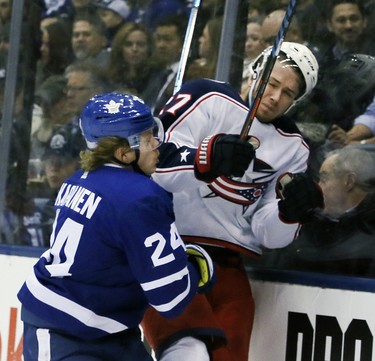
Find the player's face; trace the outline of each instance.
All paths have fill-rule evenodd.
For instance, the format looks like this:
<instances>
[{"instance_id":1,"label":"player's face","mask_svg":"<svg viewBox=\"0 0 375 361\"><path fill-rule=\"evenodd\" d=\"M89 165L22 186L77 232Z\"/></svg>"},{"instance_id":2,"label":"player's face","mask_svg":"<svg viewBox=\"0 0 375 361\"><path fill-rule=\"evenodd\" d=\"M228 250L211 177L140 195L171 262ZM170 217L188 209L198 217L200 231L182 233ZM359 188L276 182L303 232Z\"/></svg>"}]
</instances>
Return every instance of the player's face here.
<instances>
[{"instance_id":1,"label":"player's face","mask_svg":"<svg viewBox=\"0 0 375 361\"><path fill-rule=\"evenodd\" d=\"M140 136L140 146L139 148L140 154L138 162L138 165L145 174L150 175L155 172L156 168L159 158L159 150L157 149L160 143L153 135L152 130L144 132Z\"/></svg>"},{"instance_id":2,"label":"player's face","mask_svg":"<svg viewBox=\"0 0 375 361\"><path fill-rule=\"evenodd\" d=\"M300 88L300 79L297 73L291 67L283 67L277 59L275 64L256 114L256 116L262 123L268 123L279 117L285 113L299 94ZM255 88L254 95L257 93Z\"/></svg>"}]
</instances>

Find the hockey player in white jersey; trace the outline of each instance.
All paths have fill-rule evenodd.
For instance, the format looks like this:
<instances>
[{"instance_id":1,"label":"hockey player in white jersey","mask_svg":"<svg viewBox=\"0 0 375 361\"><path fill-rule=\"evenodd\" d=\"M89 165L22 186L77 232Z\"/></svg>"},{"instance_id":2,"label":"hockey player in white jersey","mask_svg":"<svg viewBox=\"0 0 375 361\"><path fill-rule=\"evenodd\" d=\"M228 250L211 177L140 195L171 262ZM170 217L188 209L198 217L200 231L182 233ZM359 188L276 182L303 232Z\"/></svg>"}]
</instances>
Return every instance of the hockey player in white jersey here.
<instances>
[{"instance_id":1,"label":"hockey player in white jersey","mask_svg":"<svg viewBox=\"0 0 375 361\"><path fill-rule=\"evenodd\" d=\"M283 42L282 46L249 133L252 150L252 161L242 176L236 169L241 167L244 147L239 135L248 112L248 106L229 84L206 79L194 80L185 84L168 102L160 114L166 133L166 143L162 145L160 160L154 179L167 190L173 193L177 227L185 243L201 244L212 257L216 266L217 284L205 295L197 295L180 317L166 321L156 310L148 309L142 324L148 341L156 351L158 360L167 361L175 360L194 361L247 361L254 313L254 306L250 287L241 254L259 258L263 248L281 248L292 242L299 229L299 222L303 222L316 207L322 206L322 195L318 186L302 174L306 170L309 150L294 122L284 116L288 109L309 94L317 82L318 64L310 50L302 44ZM255 93L258 80L271 47L255 60L252 66L252 75L249 80L249 100ZM279 179L291 172L293 180L288 186L287 198L279 200L275 188L280 186Z\"/></svg>"},{"instance_id":2,"label":"hockey player in white jersey","mask_svg":"<svg viewBox=\"0 0 375 361\"><path fill-rule=\"evenodd\" d=\"M22 304L22 319L24 323L24 361L57 361L61 360L98 361L118 360L129 361L152 361L141 340L139 326L147 306L151 305L167 318L179 315L198 291L203 291L213 280L214 271L211 259L200 246L184 246L176 228L171 195L149 178L156 168L163 129L159 120L152 116L150 108L138 98L130 95L112 93L97 95L87 102L81 114L80 124L89 149L81 154L82 168L64 182L55 200L56 216L50 241L50 248L41 257L19 292L18 297Z\"/></svg>"}]
</instances>

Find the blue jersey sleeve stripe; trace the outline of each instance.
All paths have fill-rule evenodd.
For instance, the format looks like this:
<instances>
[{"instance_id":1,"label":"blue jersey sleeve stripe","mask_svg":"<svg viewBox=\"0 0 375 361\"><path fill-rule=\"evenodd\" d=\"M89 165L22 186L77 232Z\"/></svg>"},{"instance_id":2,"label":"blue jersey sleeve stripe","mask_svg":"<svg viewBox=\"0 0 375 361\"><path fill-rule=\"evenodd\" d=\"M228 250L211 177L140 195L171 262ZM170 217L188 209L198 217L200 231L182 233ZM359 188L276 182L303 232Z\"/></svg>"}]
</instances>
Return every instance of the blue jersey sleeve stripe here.
<instances>
[{"instance_id":1,"label":"blue jersey sleeve stripe","mask_svg":"<svg viewBox=\"0 0 375 361\"><path fill-rule=\"evenodd\" d=\"M186 267L180 271L163 278L162 278L152 281L144 283L141 283L141 286L144 291L154 290L155 289L166 286L167 285L180 280L187 275L188 275L189 272L187 267Z\"/></svg>"},{"instance_id":2,"label":"blue jersey sleeve stripe","mask_svg":"<svg viewBox=\"0 0 375 361\"><path fill-rule=\"evenodd\" d=\"M115 333L123 331L127 329L127 326L107 317L104 317L96 314L92 311L60 295L59 295L45 287L40 283L33 273L26 281L27 286L32 295L40 301L50 306L75 318L79 321L87 326L99 329L109 333Z\"/></svg>"}]
</instances>

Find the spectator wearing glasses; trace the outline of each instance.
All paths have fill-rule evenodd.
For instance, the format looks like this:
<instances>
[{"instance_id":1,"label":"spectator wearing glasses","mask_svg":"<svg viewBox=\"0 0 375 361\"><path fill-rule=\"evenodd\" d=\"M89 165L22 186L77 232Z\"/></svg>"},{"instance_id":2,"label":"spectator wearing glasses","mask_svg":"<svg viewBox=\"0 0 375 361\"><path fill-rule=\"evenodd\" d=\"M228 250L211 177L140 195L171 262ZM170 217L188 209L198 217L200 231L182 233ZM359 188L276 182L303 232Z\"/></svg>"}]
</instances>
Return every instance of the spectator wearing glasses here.
<instances>
[{"instance_id":1,"label":"spectator wearing glasses","mask_svg":"<svg viewBox=\"0 0 375 361\"><path fill-rule=\"evenodd\" d=\"M69 109L70 113L69 120L55 131L63 131L72 137L72 144L78 145L82 150L86 148L86 146L79 127L79 115L85 103L95 95L104 91L112 90L108 82L107 74L104 69L90 61L86 61L82 62L77 62L68 66L65 72L66 86L64 90L66 95L66 109Z\"/></svg>"},{"instance_id":2,"label":"spectator wearing glasses","mask_svg":"<svg viewBox=\"0 0 375 361\"><path fill-rule=\"evenodd\" d=\"M325 205L323 211L315 214L311 221L302 226L299 236L291 245L281 250L266 252L264 259L265 264L272 267L280 267L284 269L289 269L318 272L326 272L338 274L369 276L373 277L375 273L374 241L375 229L375 161L367 151L348 146L328 154L320 169L319 184L323 193Z\"/></svg>"}]
</instances>

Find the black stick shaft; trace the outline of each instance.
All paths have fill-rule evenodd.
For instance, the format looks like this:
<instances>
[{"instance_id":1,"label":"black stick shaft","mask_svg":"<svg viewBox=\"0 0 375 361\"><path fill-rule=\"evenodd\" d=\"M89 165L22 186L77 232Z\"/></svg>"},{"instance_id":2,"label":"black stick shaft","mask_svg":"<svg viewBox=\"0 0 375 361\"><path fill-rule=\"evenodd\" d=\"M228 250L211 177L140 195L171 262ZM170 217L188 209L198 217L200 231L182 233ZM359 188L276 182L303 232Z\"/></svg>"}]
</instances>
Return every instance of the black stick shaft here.
<instances>
[{"instance_id":1,"label":"black stick shaft","mask_svg":"<svg viewBox=\"0 0 375 361\"><path fill-rule=\"evenodd\" d=\"M193 35L195 27L196 20L200 4L200 0L195 0L193 4L191 9L188 23L184 41L181 54L178 70L177 71L173 94L175 94L179 91L181 87L190 50Z\"/></svg>"},{"instance_id":2,"label":"black stick shaft","mask_svg":"<svg viewBox=\"0 0 375 361\"><path fill-rule=\"evenodd\" d=\"M240 135L243 140L248 136L252 123L254 119L259 106L266 87L268 83L271 74L278 55L280 51L281 46L284 39L297 5L297 0L291 0L287 8L283 21L281 25L270 54L268 58L263 72L260 79L257 91L246 118L242 129Z\"/></svg>"}]
</instances>

